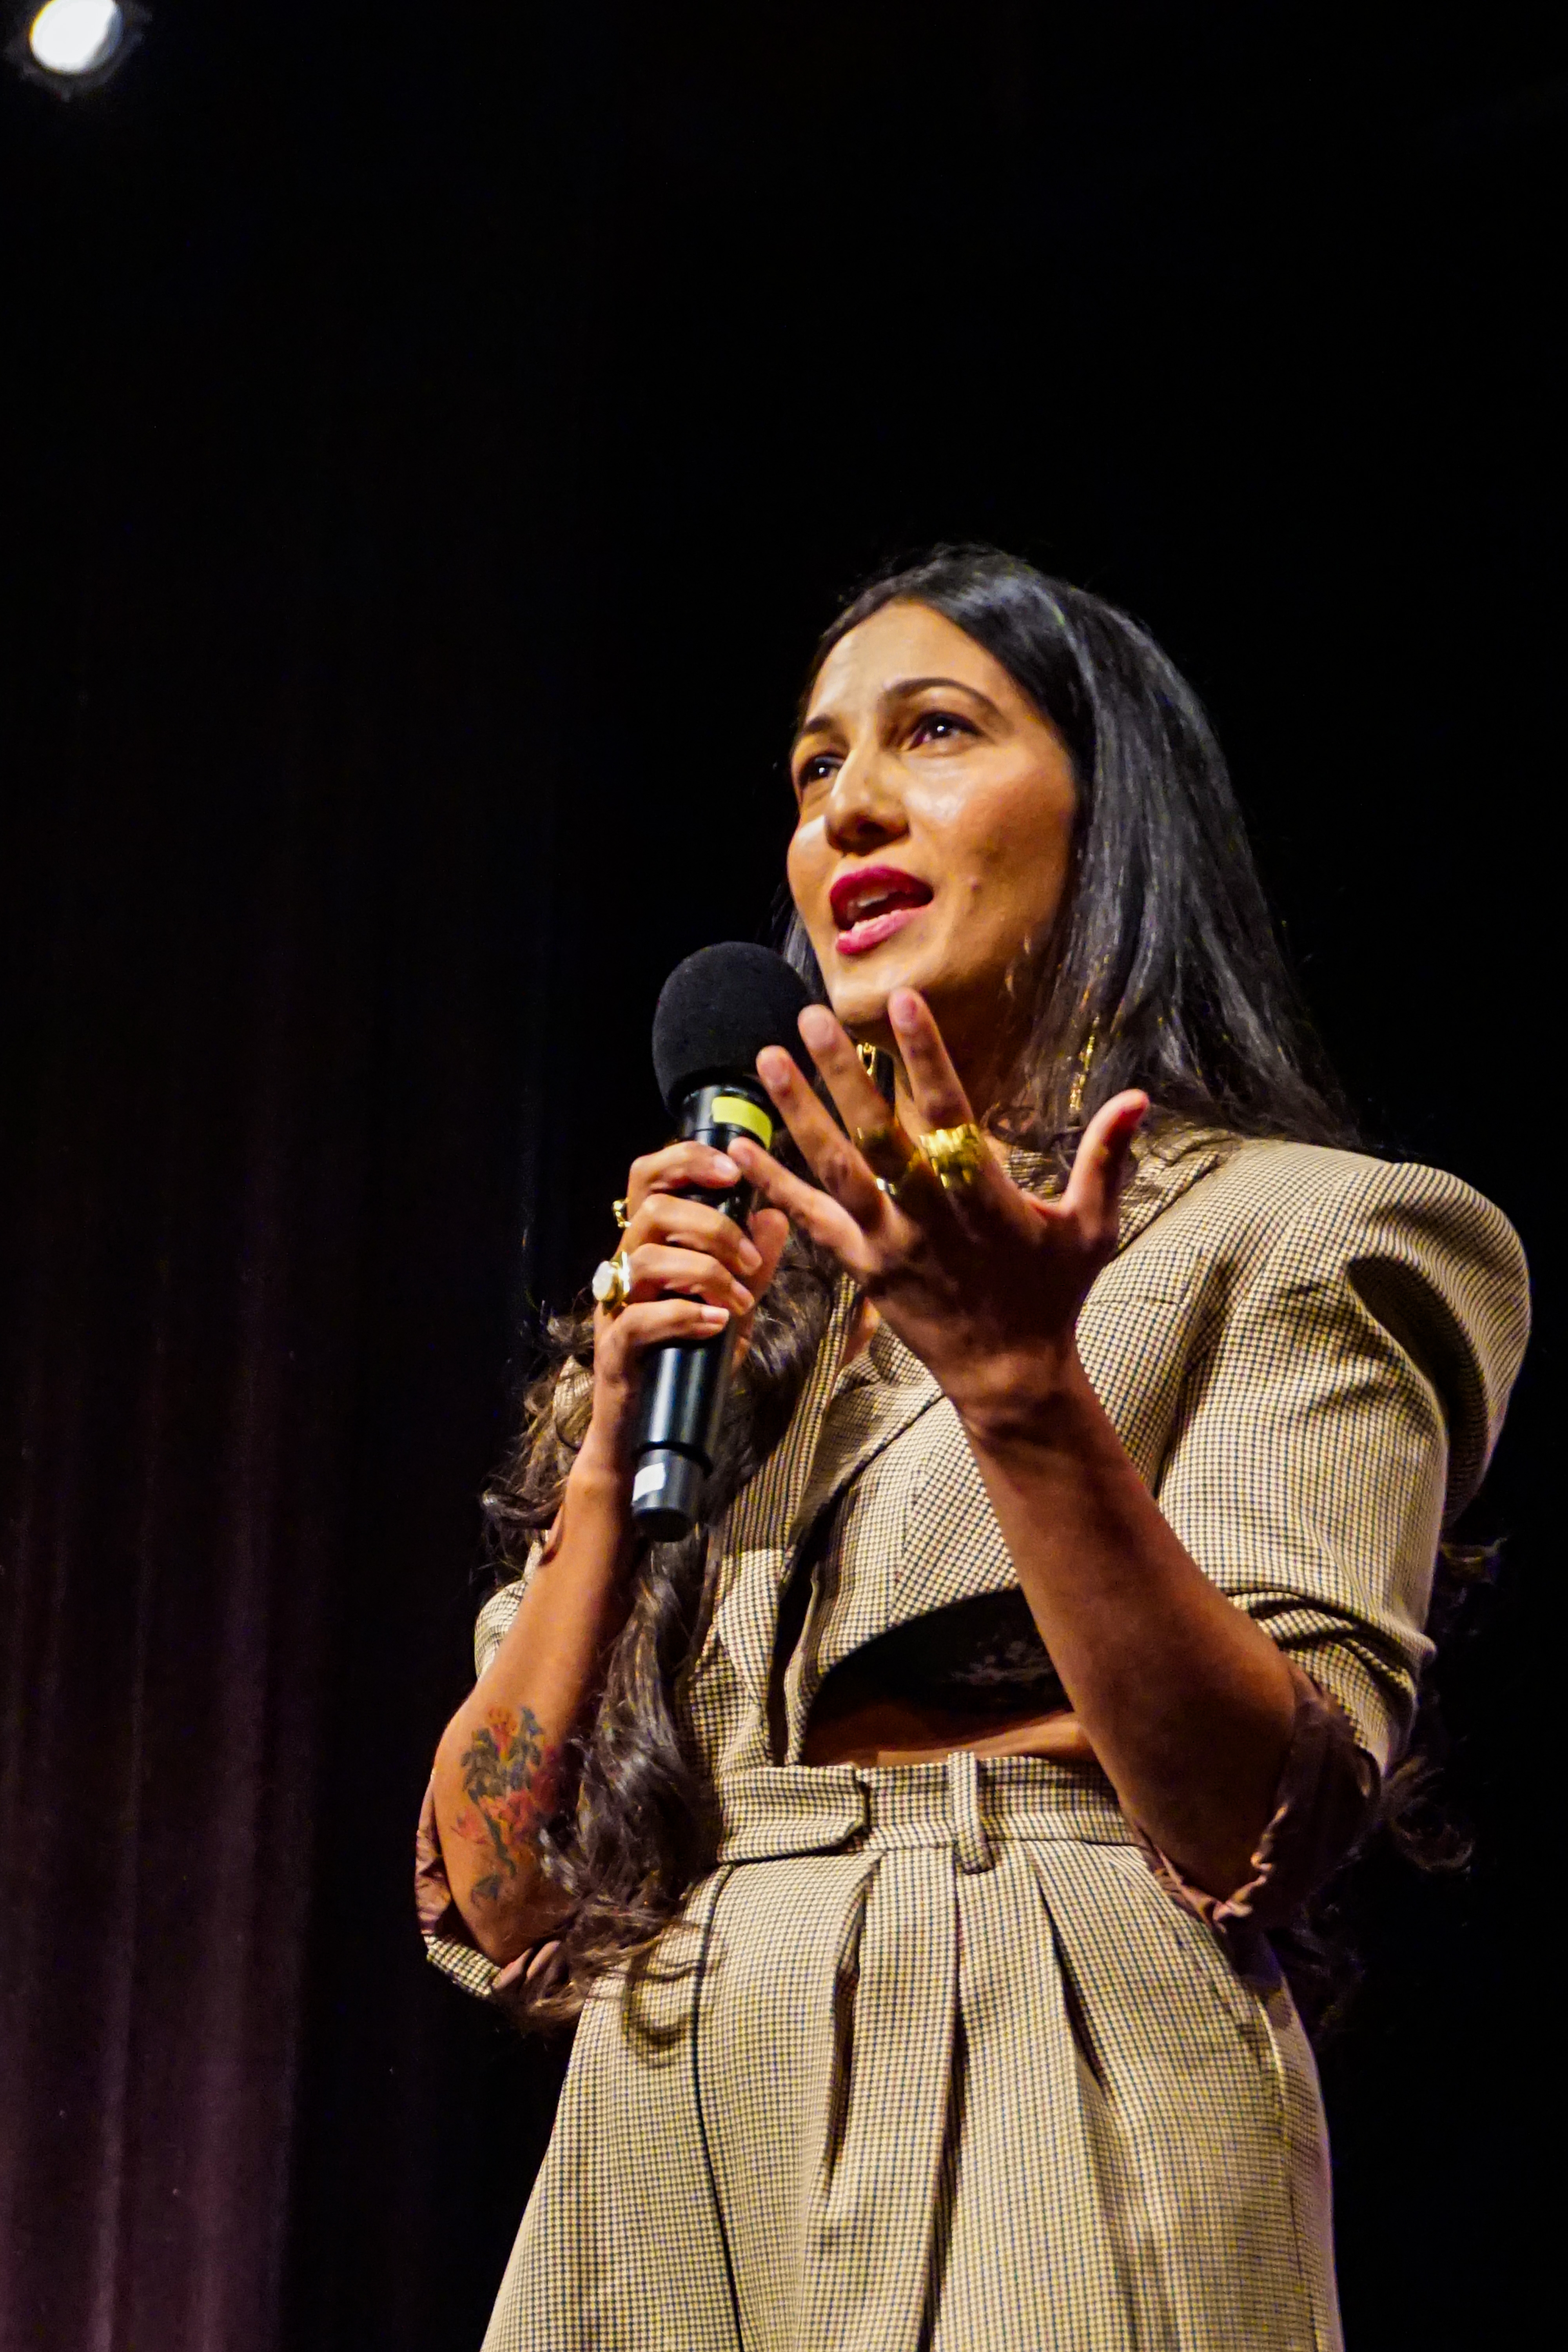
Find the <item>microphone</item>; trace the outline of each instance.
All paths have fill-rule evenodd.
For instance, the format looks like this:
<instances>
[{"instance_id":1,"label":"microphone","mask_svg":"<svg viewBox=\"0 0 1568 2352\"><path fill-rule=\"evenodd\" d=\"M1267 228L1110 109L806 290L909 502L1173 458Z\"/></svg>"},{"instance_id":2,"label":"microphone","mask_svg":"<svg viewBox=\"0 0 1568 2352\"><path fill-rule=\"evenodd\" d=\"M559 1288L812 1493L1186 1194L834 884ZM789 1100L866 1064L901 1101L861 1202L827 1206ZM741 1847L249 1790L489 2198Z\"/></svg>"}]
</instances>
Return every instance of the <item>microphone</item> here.
<instances>
[{"instance_id":1,"label":"microphone","mask_svg":"<svg viewBox=\"0 0 1568 2352\"><path fill-rule=\"evenodd\" d=\"M720 1150L742 1133L771 1150L777 1117L755 1071L756 1055L767 1045L798 1047L797 1015L811 1000L800 977L778 954L759 945L729 941L701 950L679 965L659 993L653 1026L653 1062L661 1093L682 1139L697 1139ZM631 1508L637 1530L656 1540L675 1540L688 1533L701 1515L705 1484L712 1470L718 1434L734 1358L733 1324L709 1340L665 1342L647 1352L639 1418ZM742 1224L753 1205L754 1189L743 1181L721 1192L701 1186L691 1192Z\"/></svg>"}]
</instances>

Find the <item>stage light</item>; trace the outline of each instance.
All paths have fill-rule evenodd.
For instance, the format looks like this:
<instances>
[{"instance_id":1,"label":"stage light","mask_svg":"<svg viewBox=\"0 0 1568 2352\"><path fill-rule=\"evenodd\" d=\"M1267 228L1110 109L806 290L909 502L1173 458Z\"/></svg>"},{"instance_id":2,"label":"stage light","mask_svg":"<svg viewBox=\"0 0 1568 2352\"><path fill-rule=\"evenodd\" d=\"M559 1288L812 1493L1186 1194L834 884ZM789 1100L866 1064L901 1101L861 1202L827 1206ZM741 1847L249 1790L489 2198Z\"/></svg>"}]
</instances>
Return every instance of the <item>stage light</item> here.
<instances>
[{"instance_id":1,"label":"stage light","mask_svg":"<svg viewBox=\"0 0 1568 2352\"><path fill-rule=\"evenodd\" d=\"M34 59L47 73L73 78L97 73L107 64L121 46L125 29L124 15L116 0L47 0L28 26L28 46Z\"/></svg>"},{"instance_id":2,"label":"stage light","mask_svg":"<svg viewBox=\"0 0 1568 2352\"><path fill-rule=\"evenodd\" d=\"M142 0L46 0L0 1L16 29L3 54L23 78L65 100L96 91L121 68L140 42L149 16Z\"/></svg>"}]
</instances>

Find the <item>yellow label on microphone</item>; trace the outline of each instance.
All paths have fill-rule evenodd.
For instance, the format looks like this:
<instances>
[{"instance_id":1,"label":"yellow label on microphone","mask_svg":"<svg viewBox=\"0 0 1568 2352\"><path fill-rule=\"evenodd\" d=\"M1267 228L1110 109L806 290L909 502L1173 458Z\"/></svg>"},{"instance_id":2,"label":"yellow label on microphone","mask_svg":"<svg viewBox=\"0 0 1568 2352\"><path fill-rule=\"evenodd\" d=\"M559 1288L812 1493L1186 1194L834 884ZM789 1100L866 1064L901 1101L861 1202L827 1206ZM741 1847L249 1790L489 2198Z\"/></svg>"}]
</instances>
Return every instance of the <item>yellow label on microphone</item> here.
<instances>
[{"instance_id":1,"label":"yellow label on microphone","mask_svg":"<svg viewBox=\"0 0 1568 2352\"><path fill-rule=\"evenodd\" d=\"M735 1095L719 1095L712 1100L708 1112L709 1120L715 1125L723 1124L741 1129L752 1135L766 1149L771 1149L775 1124L767 1115L748 1099Z\"/></svg>"}]
</instances>

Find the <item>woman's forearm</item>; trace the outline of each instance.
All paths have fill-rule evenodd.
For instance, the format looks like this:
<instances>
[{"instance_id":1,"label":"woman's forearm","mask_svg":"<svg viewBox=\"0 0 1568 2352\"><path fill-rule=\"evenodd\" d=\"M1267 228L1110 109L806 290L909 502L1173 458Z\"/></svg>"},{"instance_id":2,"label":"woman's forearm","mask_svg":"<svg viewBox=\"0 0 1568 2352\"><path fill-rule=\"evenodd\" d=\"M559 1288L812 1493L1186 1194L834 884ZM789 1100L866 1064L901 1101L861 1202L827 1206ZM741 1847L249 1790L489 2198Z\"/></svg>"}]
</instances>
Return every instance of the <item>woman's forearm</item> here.
<instances>
[{"instance_id":1,"label":"woman's forearm","mask_svg":"<svg viewBox=\"0 0 1568 2352\"><path fill-rule=\"evenodd\" d=\"M636 1551L629 1506L646 1351L670 1343L710 1340L734 1318L744 1347L756 1301L772 1279L789 1231L784 1216L764 1209L743 1230L700 1197L702 1187L726 1191L739 1177L735 1163L706 1144L687 1140L636 1160L629 1173L619 1259L621 1302L600 1305L595 1318L592 1416L566 1487L561 1517L496 1657L442 1738L433 1774L432 1802L450 1891L479 1948L496 1960L510 1960L559 1923L565 1906L542 1868L537 1830L556 1808L566 1747L598 1698L608 1653L626 1620Z\"/></svg>"},{"instance_id":2,"label":"woman's forearm","mask_svg":"<svg viewBox=\"0 0 1568 2352\"><path fill-rule=\"evenodd\" d=\"M1128 1457L1073 1349L1060 1367L1012 1385L1007 1395L956 1402L1026 1598L1075 1710L1125 1810L1194 1884L1223 1896L1240 1885L1271 1813L1292 1727L1296 1691L1278 1648L1206 1579L1166 1522Z\"/></svg>"},{"instance_id":3,"label":"woman's forearm","mask_svg":"<svg viewBox=\"0 0 1568 2352\"><path fill-rule=\"evenodd\" d=\"M984 1142L928 1004L913 990L893 989L887 1008L905 1073L898 1104L910 1126L892 1122L846 1030L820 1006L801 1013L799 1028L843 1122L837 1126L786 1054L770 1047L758 1056L758 1072L818 1181L812 1187L742 1138L731 1154L759 1192L837 1258L942 1386L962 1418L1021 1583L1081 1726L1130 1814L1198 1886L1225 1895L1237 1889L1273 1811L1295 1718L1296 1685L1281 1654L1205 1580L1145 1490L1083 1372L1071 1335L1085 1298L1119 1244L1121 1194L1149 1097L1133 1088L1111 1097L1088 1123L1060 1198L1037 1201L1014 1183ZM897 1181L879 1179L865 1151L892 1147L908 1157ZM914 1127L945 1139L942 1166L910 1142ZM954 1138L974 1147L960 1160Z\"/></svg>"},{"instance_id":4,"label":"woman's forearm","mask_svg":"<svg viewBox=\"0 0 1568 2352\"><path fill-rule=\"evenodd\" d=\"M510 1960L560 1920L562 1901L541 1869L536 1830L555 1806L565 1747L600 1688L606 1654L626 1620L633 1549L626 1475L620 1465L596 1458L592 1433L568 1480L557 1540L537 1568L495 1659L441 1738L433 1775L433 1805L452 1895L478 1947L497 1962Z\"/></svg>"}]
</instances>

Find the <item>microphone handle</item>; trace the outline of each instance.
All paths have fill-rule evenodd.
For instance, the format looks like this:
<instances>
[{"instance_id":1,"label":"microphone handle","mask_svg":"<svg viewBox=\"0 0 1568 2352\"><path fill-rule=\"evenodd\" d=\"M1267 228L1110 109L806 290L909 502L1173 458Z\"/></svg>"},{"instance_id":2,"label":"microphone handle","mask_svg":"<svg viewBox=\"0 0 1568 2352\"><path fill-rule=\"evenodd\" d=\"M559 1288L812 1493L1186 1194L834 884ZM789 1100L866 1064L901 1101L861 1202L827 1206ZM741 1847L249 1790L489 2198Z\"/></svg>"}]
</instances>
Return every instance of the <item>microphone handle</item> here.
<instances>
[{"instance_id":1,"label":"microphone handle","mask_svg":"<svg viewBox=\"0 0 1568 2352\"><path fill-rule=\"evenodd\" d=\"M648 1351L645 1365L632 1493L632 1517L638 1532L652 1540L673 1541L688 1534L702 1515L705 1485L711 1473L734 1357L735 1332L732 1322L709 1340L667 1342ZM695 1087L680 1106L679 1134L724 1150L737 1136L744 1135L771 1150L776 1118L754 1076ZM704 1187L696 1194L737 1223L744 1224L755 1200L754 1189L744 1181L719 1194Z\"/></svg>"}]
</instances>

